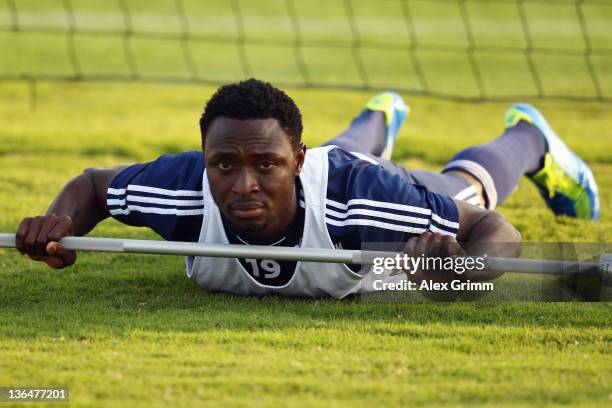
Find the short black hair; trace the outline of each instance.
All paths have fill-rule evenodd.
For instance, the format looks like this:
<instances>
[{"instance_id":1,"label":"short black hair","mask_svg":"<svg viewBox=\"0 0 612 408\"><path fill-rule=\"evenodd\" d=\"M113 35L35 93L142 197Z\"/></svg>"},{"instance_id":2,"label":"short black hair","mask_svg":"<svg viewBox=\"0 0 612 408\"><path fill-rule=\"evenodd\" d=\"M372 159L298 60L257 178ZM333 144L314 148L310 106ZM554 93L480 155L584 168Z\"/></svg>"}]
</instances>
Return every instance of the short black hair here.
<instances>
[{"instance_id":1,"label":"short black hair","mask_svg":"<svg viewBox=\"0 0 612 408\"><path fill-rule=\"evenodd\" d=\"M301 145L301 136L303 129L301 114L296 104L286 93L267 82L252 78L241 82L221 86L207 103L199 122L202 140L203 150L206 134L214 119L221 117L225 117L233 119L276 119L281 127L289 137L291 145L296 149Z\"/></svg>"}]
</instances>

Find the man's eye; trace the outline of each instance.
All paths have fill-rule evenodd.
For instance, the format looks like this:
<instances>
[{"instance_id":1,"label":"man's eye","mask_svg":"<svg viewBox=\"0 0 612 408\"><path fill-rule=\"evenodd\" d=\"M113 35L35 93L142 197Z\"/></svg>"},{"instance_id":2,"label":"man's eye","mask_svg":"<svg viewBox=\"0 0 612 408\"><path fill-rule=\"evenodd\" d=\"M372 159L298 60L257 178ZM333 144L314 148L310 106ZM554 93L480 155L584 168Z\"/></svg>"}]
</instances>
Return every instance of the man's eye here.
<instances>
[{"instance_id":1,"label":"man's eye","mask_svg":"<svg viewBox=\"0 0 612 408\"><path fill-rule=\"evenodd\" d=\"M221 162L217 164L218 168L223 171L228 171L232 169L233 167L231 163L225 162Z\"/></svg>"},{"instance_id":2,"label":"man's eye","mask_svg":"<svg viewBox=\"0 0 612 408\"><path fill-rule=\"evenodd\" d=\"M270 170L276 166L277 165L273 162L264 162L260 164L260 168L264 170Z\"/></svg>"}]
</instances>

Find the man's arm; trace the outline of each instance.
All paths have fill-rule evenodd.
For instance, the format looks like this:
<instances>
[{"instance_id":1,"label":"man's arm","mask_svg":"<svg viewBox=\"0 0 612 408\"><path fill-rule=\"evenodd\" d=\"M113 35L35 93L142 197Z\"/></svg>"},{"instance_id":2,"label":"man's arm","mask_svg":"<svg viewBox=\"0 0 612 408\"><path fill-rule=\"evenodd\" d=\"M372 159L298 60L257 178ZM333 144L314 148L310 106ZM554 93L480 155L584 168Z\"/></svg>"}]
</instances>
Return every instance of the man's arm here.
<instances>
[{"instance_id":1,"label":"man's arm","mask_svg":"<svg viewBox=\"0 0 612 408\"><path fill-rule=\"evenodd\" d=\"M521 233L500 214L496 212L479 208L463 201L454 199L456 205L459 213L459 222L460 226L457 236L457 241L469 243L517 243L521 241Z\"/></svg>"},{"instance_id":2,"label":"man's arm","mask_svg":"<svg viewBox=\"0 0 612 408\"><path fill-rule=\"evenodd\" d=\"M45 262L49 266L57 269L72 265L76 260L76 253L63 248L57 243L62 237L72 235L81 236L87 234L100 222L110 215L106 205L107 190L116 174L127 166L120 166L108 169L87 169L80 175L71 180L56 197L50 206L45 215L24 218L21 222L16 233L16 247L22 254L27 255L33 260Z\"/></svg>"},{"instance_id":3,"label":"man's arm","mask_svg":"<svg viewBox=\"0 0 612 408\"><path fill-rule=\"evenodd\" d=\"M426 232L419 236L409 239L404 250L408 255L417 256L424 254L431 257L439 256L443 257L457 255L483 256L516 257L520 255L521 233L500 214L493 211L485 210L467 203L460 200L454 200L459 214L459 230L456 238L449 235L443 235L436 233ZM438 271L426 277L439 281L447 281L458 278L469 279L473 281L491 280L501 275L501 272L479 271L467 271L462 275L458 275L452 272L448 273L442 273ZM425 279L426 275L420 271L412 278L418 281Z\"/></svg>"}]
</instances>

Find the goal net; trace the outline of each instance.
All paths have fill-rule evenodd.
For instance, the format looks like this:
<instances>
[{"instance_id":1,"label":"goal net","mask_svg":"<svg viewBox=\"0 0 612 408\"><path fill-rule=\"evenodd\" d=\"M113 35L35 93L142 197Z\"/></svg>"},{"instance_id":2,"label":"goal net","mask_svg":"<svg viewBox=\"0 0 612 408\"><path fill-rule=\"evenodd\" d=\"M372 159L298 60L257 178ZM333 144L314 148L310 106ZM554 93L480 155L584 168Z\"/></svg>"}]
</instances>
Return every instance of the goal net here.
<instances>
[{"instance_id":1,"label":"goal net","mask_svg":"<svg viewBox=\"0 0 612 408\"><path fill-rule=\"evenodd\" d=\"M532 97L612 100L612 1L606 0L0 0L0 80L46 80L179 82L219 84L253 76L283 86L325 87L344 89L392 89L409 93L461 99L486 100Z\"/></svg>"}]
</instances>

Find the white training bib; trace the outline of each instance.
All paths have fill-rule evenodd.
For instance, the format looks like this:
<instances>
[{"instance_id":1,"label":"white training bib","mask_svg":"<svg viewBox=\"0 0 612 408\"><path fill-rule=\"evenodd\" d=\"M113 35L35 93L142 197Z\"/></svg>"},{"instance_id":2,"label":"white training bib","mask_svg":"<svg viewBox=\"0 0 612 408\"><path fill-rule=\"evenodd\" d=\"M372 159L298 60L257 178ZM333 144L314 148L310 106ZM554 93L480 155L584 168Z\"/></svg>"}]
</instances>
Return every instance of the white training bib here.
<instances>
[{"instance_id":1,"label":"white training bib","mask_svg":"<svg viewBox=\"0 0 612 408\"><path fill-rule=\"evenodd\" d=\"M201 286L209 290L228 292L241 295L254 295L259 296L271 293L277 293L289 296L312 297L329 297L342 298L361 290L361 281L367 270L362 270L362 274L355 273L343 264L307 262L297 262L295 270L290 280L284 286L267 286L256 281L243 267L236 258L195 257L187 259L187 275ZM307 149L304 166L299 177L304 191L305 211L304 227L301 248L315 248L334 249L325 221L326 196L328 177L328 153L334 146ZM205 169L202 182L203 188L204 212L199 242L205 244L229 244L222 222L220 212L212 197Z\"/></svg>"}]
</instances>

